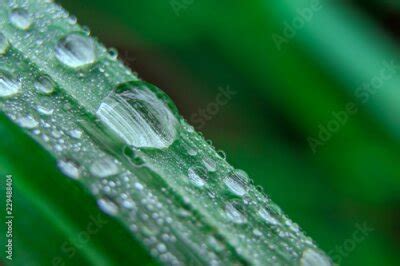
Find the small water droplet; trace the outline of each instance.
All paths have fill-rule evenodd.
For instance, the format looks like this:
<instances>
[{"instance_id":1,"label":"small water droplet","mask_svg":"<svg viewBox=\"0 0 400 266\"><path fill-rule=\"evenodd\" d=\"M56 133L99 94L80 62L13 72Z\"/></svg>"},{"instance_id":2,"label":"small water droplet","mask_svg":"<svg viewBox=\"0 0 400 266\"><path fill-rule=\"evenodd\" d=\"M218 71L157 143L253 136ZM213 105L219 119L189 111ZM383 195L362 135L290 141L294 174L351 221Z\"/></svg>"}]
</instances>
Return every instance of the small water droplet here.
<instances>
[{"instance_id":1,"label":"small water droplet","mask_svg":"<svg viewBox=\"0 0 400 266\"><path fill-rule=\"evenodd\" d=\"M70 178L77 179L80 177L80 170L78 164L69 160L62 160L58 162L58 166L61 171Z\"/></svg>"},{"instance_id":2,"label":"small water droplet","mask_svg":"<svg viewBox=\"0 0 400 266\"><path fill-rule=\"evenodd\" d=\"M208 243L214 251L218 252L218 253L223 251L224 250L224 246L222 242L217 239L217 238L212 235L210 235L209 237L208 235L207 241Z\"/></svg>"},{"instance_id":3,"label":"small water droplet","mask_svg":"<svg viewBox=\"0 0 400 266\"><path fill-rule=\"evenodd\" d=\"M82 131L78 129L74 129L70 131L69 130L69 135L74 138L76 139L80 139L82 135Z\"/></svg>"},{"instance_id":4,"label":"small water droplet","mask_svg":"<svg viewBox=\"0 0 400 266\"><path fill-rule=\"evenodd\" d=\"M109 50L108 48L108 53L113 60L116 60L118 56L118 50L117 50L114 48L110 48Z\"/></svg>"},{"instance_id":5,"label":"small water droplet","mask_svg":"<svg viewBox=\"0 0 400 266\"><path fill-rule=\"evenodd\" d=\"M261 231L255 228L254 230L253 228L253 234L257 237L259 237L263 235Z\"/></svg>"},{"instance_id":6,"label":"small water droplet","mask_svg":"<svg viewBox=\"0 0 400 266\"><path fill-rule=\"evenodd\" d=\"M95 45L92 39L88 37L76 33L72 33L61 39L59 41L55 48L55 54L59 61L69 67L74 68L79 68L91 65L96 61Z\"/></svg>"},{"instance_id":7,"label":"small water droplet","mask_svg":"<svg viewBox=\"0 0 400 266\"><path fill-rule=\"evenodd\" d=\"M26 117L21 117L17 119L17 123L22 127L24 128L31 129L36 128L39 124L37 120L36 120L31 116L24 116Z\"/></svg>"},{"instance_id":8,"label":"small water droplet","mask_svg":"<svg viewBox=\"0 0 400 266\"><path fill-rule=\"evenodd\" d=\"M177 128L178 122L174 115L168 106L153 93L144 83L129 82L121 85L108 96L104 99L96 113L100 120L110 128L129 145L138 148L150 148L163 149L168 147L175 141L177 134Z\"/></svg>"},{"instance_id":9,"label":"small water droplet","mask_svg":"<svg viewBox=\"0 0 400 266\"><path fill-rule=\"evenodd\" d=\"M214 160L208 157L205 157L202 161L203 164L209 172L215 172L217 167L217 166Z\"/></svg>"},{"instance_id":10,"label":"small water droplet","mask_svg":"<svg viewBox=\"0 0 400 266\"><path fill-rule=\"evenodd\" d=\"M13 10L12 11L10 15L10 20L11 24L18 28L22 30L26 30L30 28L32 24L32 20L28 11L22 8L17 8Z\"/></svg>"},{"instance_id":11,"label":"small water droplet","mask_svg":"<svg viewBox=\"0 0 400 266\"><path fill-rule=\"evenodd\" d=\"M123 201L122 204L123 207L128 209L132 209L135 208L136 205L135 204L131 199L127 199Z\"/></svg>"},{"instance_id":12,"label":"small water droplet","mask_svg":"<svg viewBox=\"0 0 400 266\"><path fill-rule=\"evenodd\" d=\"M52 129L51 135L55 138L57 139L61 137L62 136L62 132L56 129L54 129L53 131Z\"/></svg>"},{"instance_id":13,"label":"small water droplet","mask_svg":"<svg viewBox=\"0 0 400 266\"><path fill-rule=\"evenodd\" d=\"M167 248L163 243L159 243L157 246L157 248L158 252L163 253L165 253L167 250Z\"/></svg>"},{"instance_id":14,"label":"small water droplet","mask_svg":"<svg viewBox=\"0 0 400 266\"><path fill-rule=\"evenodd\" d=\"M224 160L226 160L226 153L224 151L220 150L217 152L220 157Z\"/></svg>"},{"instance_id":15,"label":"small water droplet","mask_svg":"<svg viewBox=\"0 0 400 266\"><path fill-rule=\"evenodd\" d=\"M117 214L119 209L117 205L109 199L107 198L102 198L98 200L97 203L100 209L105 213L113 216Z\"/></svg>"},{"instance_id":16,"label":"small water droplet","mask_svg":"<svg viewBox=\"0 0 400 266\"><path fill-rule=\"evenodd\" d=\"M277 225L279 222L273 217L271 215L265 208L261 208L258 212L258 214L263 220L269 224L273 225Z\"/></svg>"},{"instance_id":17,"label":"small water droplet","mask_svg":"<svg viewBox=\"0 0 400 266\"><path fill-rule=\"evenodd\" d=\"M43 94L48 95L54 92L55 88L55 84L53 80L48 76L44 75L37 77L35 81L34 86L39 92Z\"/></svg>"},{"instance_id":18,"label":"small water droplet","mask_svg":"<svg viewBox=\"0 0 400 266\"><path fill-rule=\"evenodd\" d=\"M198 153L195 149L191 148L190 147L187 151L190 156L196 156Z\"/></svg>"},{"instance_id":19,"label":"small water droplet","mask_svg":"<svg viewBox=\"0 0 400 266\"><path fill-rule=\"evenodd\" d=\"M243 213L243 209L239 201L233 201L231 202L226 203L225 208L225 213L230 220L234 223L239 224L243 224L247 222L247 220L244 214Z\"/></svg>"},{"instance_id":20,"label":"small water droplet","mask_svg":"<svg viewBox=\"0 0 400 266\"><path fill-rule=\"evenodd\" d=\"M39 113L44 115L48 116L52 115L54 111L53 109L47 108L43 106L39 105L40 106L36 106L38 107L36 108Z\"/></svg>"},{"instance_id":21,"label":"small water droplet","mask_svg":"<svg viewBox=\"0 0 400 266\"><path fill-rule=\"evenodd\" d=\"M129 162L133 164L135 166L140 167L144 165L145 163L141 157L139 155L138 157L137 151L136 149L129 146L125 146L123 150L123 154L125 158L129 160Z\"/></svg>"},{"instance_id":22,"label":"small water droplet","mask_svg":"<svg viewBox=\"0 0 400 266\"><path fill-rule=\"evenodd\" d=\"M10 44L8 40L3 33L0 32L0 55L1 55L5 54L8 50L10 46Z\"/></svg>"},{"instance_id":23,"label":"small water droplet","mask_svg":"<svg viewBox=\"0 0 400 266\"><path fill-rule=\"evenodd\" d=\"M77 23L77 18L74 16L72 15L68 17L68 23L72 24L73 25Z\"/></svg>"},{"instance_id":24,"label":"small water droplet","mask_svg":"<svg viewBox=\"0 0 400 266\"><path fill-rule=\"evenodd\" d=\"M21 84L17 78L12 74L6 71L2 70L0 70L0 97L10 97L15 95L20 92L21 88Z\"/></svg>"},{"instance_id":25,"label":"small water droplet","mask_svg":"<svg viewBox=\"0 0 400 266\"><path fill-rule=\"evenodd\" d=\"M300 261L301 266L330 266L331 264L330 260L324 255L311 248L307 248L303 253L301 258Z\"/></svg>"},{"instance_id":26,"label":"small water droplet","mask_svg":"<svg viewBox=\"0 0 400 266\"><path fill-rule=\"evenodd\" d=\"M207 178L207 174L204 168L198 167L193 167L188 170L188 177L191 182L196 186L199 187L203 187L206 183Z\"/></svg>"},{"instance_id":27,"label":"small water droplet","mask_svg":"<svg viewBox=\"0 0 400 266\"><path fill-rule=\"evenodd\" d=\"M117 165L113 160L112 158L106 157L96 161L91 165L90 170L91 174L97 177L102 178L108 177L111 176L118 174L119 170L119 169Z\"/></svg>"},{"instance_id":28,"label":"small water droplet","mask_svg":"<svg viewBox=\"0 0 400 266\"><path fill-rule=\"evenodd\" d=\"M231 192L238 196L244 196L247 192L249 179L247 173L242 170L234 170L232 173L227 176L224 180L225 185L228 187Z\"/></svg>"}]
</instances>

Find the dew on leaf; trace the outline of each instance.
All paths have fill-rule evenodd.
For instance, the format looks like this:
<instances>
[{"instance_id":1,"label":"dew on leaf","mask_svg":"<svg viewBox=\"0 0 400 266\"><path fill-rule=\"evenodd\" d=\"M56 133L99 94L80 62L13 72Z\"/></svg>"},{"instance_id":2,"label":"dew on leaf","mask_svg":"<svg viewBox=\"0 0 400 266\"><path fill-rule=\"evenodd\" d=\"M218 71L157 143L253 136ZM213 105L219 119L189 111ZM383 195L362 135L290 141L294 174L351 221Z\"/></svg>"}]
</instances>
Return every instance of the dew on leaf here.
<instances>
[{"instance_id":1,"label":"dew on leaf","mask_svg":"<svg viewBox=\"0 0 400 266\"><path fill-rule=\"evenodd\" d=\"M49 116L53 114L54 110L40 105L38 105L36 109L40 114L44 115Z\"/></svg>"},{"instance_id":2,"label":"dew on leaf","mask_svg":"<svg viewBox=\"0 0 400 266\"><path fill-rule=\"evenodd\" d=\"M10 44L7 38L4 34L0 32L0 55L4 55L8 50L10 46Z\"/></svg>"},{"instance_id":3,"label":"dew on leaf","mask_svg":"<svg viewBox=\"0 0 400 266\"><path fill-rule=\"evenodd\" d=\"M278 221L273 217L271 215L267 209L263 208L261 208L258 212L258 214L262 220L263 220L269 224L273 225L277 225L278 223Z\"/></svg>"},{"instance_id":4,"label":"dew on leaf","mask_svg":"<svg viewBox=\"0 0 400 266\"><path fill-rule=\"evenodd\" d=\"M30 28L32 24L32 19L28 11L22 8L17 8L13 10L12 9L10 16L10 20L11 24L18 28L22 30L26 30Z\"/></svg>"},{"instance_id":5,"label":"dew on leaf","mask_svg":"<svg viewBox=\"0 0 400 266\"><path fill-rule=\"evenodd\" d=\"M207 176L205 171L204 168L200 167L190 167L188 171L188 177L191 182L196 186L199 187L203 187L206 183Z\"/></svg>"},{"instance_id":6,"label":"dew on leaf","mask_svg":"<svg viewBox=\"0 0 400 266\"><path fill-rule=\"evenodd\" d=\"M307 248L303 253L301 258L300 261L300 265L303 266L330 266L331 264L329 260L326 256L315 250L310 248Z\"/></svg>"},{"instance_id":7,"label":"dew on leaf","mask_svg":"<svg viewBox=\"0 0 400 266\"><path fill-rule=\"evenodd\" d=\"M0 70L0 97L9 97L13 96L17 94L21 91L21 84L19 80L12 74L9 72L2 70Z\"/></svg>"},{"instance_id":8,"label":"dew on leaf","mask_svg":"<svg viewBox=\"0 0 400 266\"><path fill-rule=\"evenodd\" d=\"M232 193L238 196L243 196L247 193L249 180L247 173L242 170L235 170L227 176L224 180L224 183Z\"/></svg>"},{"instance_id":9,"label":"dew on leaf","mask_svg":"<svg viewBox=\"0 0 400 266\"><path fill-rule=\"evenodd\" d=\"M229 219L234 223L239 224L243 224L247 222L247 220L243 212L242 207L238 201L232 201L225 204L225 213L228 218Z\"/></svg>"},{"instance_id":10,"label":"dew on leaf","mask_svg":"<svg viewBox=\"0 0 400 266\"><path fill-rule=\"evenodd\" d=\"M167 105L162 101L151 91L140 88L133 83L129 82L120 86L104 99L97 111L97 116L111 129L129 145L138 148L152 148L161 149L169 147L175 141L177 134L177 126L178 122L174 115Z\"/></svg>"},{"instance_id":11,"label":"dew on leaf","mask_svg":"<svg viewBox=\"0 0 400 266\"><path fill-rule=\"evenodd\" d=\"M215 172L217 167L216 163L215 162L215 161L208 157L205 157L202 161L203 164L206 169L210 172Z\"/></svg>"},{"instance_id":12,"label":"dew on leaf","mask_svg":"<svg viewBox=\"0 0 400 266\"><path fill-rule=\"evenodd\" d=\"M82 131L78 129L72 129L74 130L70 130L68 133L71 137L76 139L80 139L82 135Z\"/></svg>"},{"instance_id":13,"label":"dew on leaf","mask_svg":"<svg viewBox=\"0 0 400 266\"><path fill-rule=\"evenodd\" d=\"M64 174L73 179L78 179L80 176L80 170L78 164L69 160L61 160L58 162L58 166L59 168Z\"/></svg>"},{"instance_id":14,"label":"dew on leaf","mask_svg":"<svg viewBox=\"0 0 400 266\"><path fill-rule=\"evenodd\" d=\"M55 54L58 60L65 65L74 69L83 67L88 66L92 64L96 61L96 57L95 46L94 42L91 38L76 33L72 33L60 39L57 44L55 48Z\"/></svg>"},{"instance_id":15,"label":"dew on leaf","mask_svg":"<svg viewBox=\"0 0 400 266\"><path fill-rule=\"evenodd\" d=\"M119 209L117 205L109 199L107 198L101 198L97 200L97 203L100 209L105 213L111 215L115 215L118 213Z\"/></svg>"},{"instance_id":16,"label":"dew on leaf","mask_svg":"<svg viewBox=\"0 0 400 266\"><path fill-rule=\"evenodd\" d=\"M119 170L119 169L116 163L111 158L107 157L105 157L94 162L90 167L90 173L95 176L101 178L103 178L111 176L118 174Z\"/></svg>"},{"instance_id":17,"label":"dew on leaf","mask_svg":"<svg viewBox=\"0 0 400 266\"><path fill-rule=\"evenodd\" d=\"M48 95L54 92L55 88L55 84L53 80L48 76L44 75L37 77L34 84L35 89L38 90L39 93L46 95Z\"/></svg>"},{"instance_id":18,"label":"dew on leaf","mask_svg":"<svg viewBox=\"0 0 400 266\"><path fill-rule=\"evenodd\" d=\"M24 128L31 129L36 128L39 124L37 120L31 116L22 116L24 117L19 117L17 120L17 122L20 126Z\"/></svg>"}]
</instances>

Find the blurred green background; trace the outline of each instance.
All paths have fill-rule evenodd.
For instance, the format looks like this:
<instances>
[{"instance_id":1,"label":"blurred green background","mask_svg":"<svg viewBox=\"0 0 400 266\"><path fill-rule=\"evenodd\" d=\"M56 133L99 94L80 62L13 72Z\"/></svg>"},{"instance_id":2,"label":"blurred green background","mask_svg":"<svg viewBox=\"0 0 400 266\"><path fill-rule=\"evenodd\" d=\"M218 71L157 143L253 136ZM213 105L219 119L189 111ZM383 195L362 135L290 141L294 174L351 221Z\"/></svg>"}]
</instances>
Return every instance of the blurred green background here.
<instances>
[{"instance_id":1,"label":"blurred green background","mask_svg":"<svg viewBox=\"0 0 400 266\"><path fill-rule=\"evenodd\" d=\"M247 171L256 184L260 186L340 265L399 265L400 215L400 70L399 54L400 4L395 1L383 1L263 0L240 1L236 0L117 0L66 0L60 2L65 8L78 17L78 23L90 26L91 32L107 45L118 49L120 58L144 79L157 85L171 96L186 119L211 140L216 148L224 151L232 164ZM231 93L226 97L220 88L230 89Z\"/></svg>"}]
</instances>

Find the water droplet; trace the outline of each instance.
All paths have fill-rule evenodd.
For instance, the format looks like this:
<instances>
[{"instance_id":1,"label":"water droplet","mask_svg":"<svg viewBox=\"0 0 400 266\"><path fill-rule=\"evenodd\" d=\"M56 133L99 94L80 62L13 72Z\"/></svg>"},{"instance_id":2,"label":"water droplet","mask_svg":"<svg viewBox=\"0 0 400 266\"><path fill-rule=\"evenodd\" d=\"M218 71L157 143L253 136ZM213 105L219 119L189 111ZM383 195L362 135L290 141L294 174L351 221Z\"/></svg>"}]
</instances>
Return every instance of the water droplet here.
<instances>
[{"instance_id":1,"label":"water droplet","mask_svg":"<svg viewBox=\"0 0 400 266\"><path fill-rule=\"evenodd\" d=\"M226 156L227 157L225 152L221 150L220 150L217 152L220 157L224 160L226 160Z\"/></svg>"},{"instance_id":2,"label":"water droplet","mask_svg":"<svg viewBox=\"0 0 400 266\"><path fill-rule=\"evenodd\" d=\"M122 204L123 207L128 209L132 209L135 208L136 204L130 199L127 199L123 201Z\"/></svg>"},{"instance_id":3,"label":"water droplet","mask_svg":"<svg viewBox=\"0 0 400 266\"><path fill-rule=\"evenodd\" d=\"M200 167L193 167L188 170L188 177L191 182L196 186L199 187L203 187L206 183L207 177L205 169Z\"/></svg>"},{"instance_id":4,"label":"water droplet","mask_svg":"<svg viewBox=\"0 0 400 266\"><path fill-rule=\"evenodd\" d=\"M76 139L80 139L82 135L82 131L78 129L74 129L70 131L69 130L69 135L74 138Z\"/></svg>"},{"instance_id":5,"label":"water droplet","mask_svg":"<svg viewBox=\"0 0 400 266\"><path fill-rule=\"evenodd\" d=\"M58 60L67 66L73 68L78 68L87 66L93 64L96 60L95 45L92 39L88 37L76 33L72 33L60 39L55 49L55 53Z\"/></svg>"},{"instance_id":6,"label":"water droplet","mask_svg":"<svg viewBox=\"0 0 400 266\"><path fill-rule=\"evenodd\" d=\"M265 208L261 208L258 212L258 214L263 220L269 224L273 225L277 225L279 222L273 217L271 215Z\"/></svg>"},{"instance_id":7,"label":"water droplet","mask_svg":"<svg viewBox=\"0 0 400 266\"><path fill-rule=\"evenodd\" d=\"M97 203L100 209L107 214L115 216L118 212L118 206L113 202L109 199L105 198L102 198L98 200Z\"/></svg>"},{"instance_id":8,"label":"water droplet","mask_svg":"<svg viewBox=\"0 0 400 266\"><path fill-rule=\"evenodd\" d=\"M17 119L17 123L22 127L29 129L31 129L36 128L39 124L37 120L36 120L31 116L27 116L25 117L21 117Z\"/></svg>"},{"instance_id":9,"label":"water droplet","mask_svg":"<svg viewBox=\"0 0 400 266\"><path fill-rule=\"evenodd\" d=\"M159 243L157 246L157 250L161 253L165 253L167 250L166 246L162 243Z\"/></svg>"},{"instance_id":10,"label":"water droplet","mask_svg":"<svg viewBox=\"0 0 400 266\"><path fill-rule=\"evenodd\" d=\"M212 235L208 236L207 240L208 244L212 247L211 248L217 252L222 252L224 250L224 246L222 242L217 239L217 238Z\"/></svg>"},{"instance_id":11,"label":"water droplet","mask_svg":"<svg viewBox=\"0 0 400 266\"><path fill-rule=\"evenodd\" d=\"M10 44L8 40L3 33L0 32L0 55L1 55L5 54L8 50L10 46Z\"/></svg>"},{"instance_id":12,"label":"water droplet","mask_svg":"<svg viewBox=\"0 0 400 266\"><path fill-rule=\"evenodd\" d=\"M47 108L43 106L39 105L40 106L36 106L38 107L36 108L39 113L47 116L52 115L54 111L53 109Z\"/></svg>"},{"instance_id":13,"label":"water droplet","mask_svg":"<svg viewBox=\"0 0 400 266\"><path fill-rule=\"evenodd\" d=\"M70 178L77 179L80 177L80 171L78 166L79 165L69 160L62 160L58 162L58 166L61 171Z\"/></svg>"},{"instance_id":14,"label":"water droplet","mask_svg":"<svg viewBox=\"0 0 400 266\"><path fill-rule=\"evenodd\" d=\"M196 156L198 153L195 149L191 148L190 147L187 151L190 156Z\"/></svg>"},{"instance_id":15,"label":"water droplet","mask_svg":"<svg viewBox=\"0 0 400 266\"><path fill-rule=\"evenodd\" d=\"M10 20L11 24L20 29L25 30L29 29L32 24L32 20L27 10L21 8L17 8L13 10L12 11L10 15Z\"/></svg>"},{"instance_id":16,"label":"water droplet","mask_svg":"<svg viewBox=\"0 0 400 266\"><path fill-rule=\"evenodd\" d=\"M227 176L224 180L225 185L228 187L231 192L238 196L244 196L247 192L249 179L247 173L242 170L234 170L232 173Z\"/></svg>"},{"instance_id":17,"label":"water droplet","mask_svg":"<svg viewBox=\"0 0 400 266\"><path fill-rule=\"evenodd\" d=\"M231 201L233 202L228 202L225 206L225 213L230 220L234 223L239 224L243 224L247 222L247 220L243 213L243 210L241 205L240 202L236 201Z\"/></svg>"},{"instance_id":18,"label":"water droplet","mask_svg":"<svg viewBox=\"0 0 400 266\"><path fill-rule=\"evenodd\" d=\"M72 24L73 25L77 23L77 18L74 16L72 15L68 17L68 23Z\"/></svg>"},{"instance_id":19,"label":"water droplet","mask_svg":"<svg viewBox=\"0 0 400 266\"><path fill-rule=\"evenodd\" d=\"M175 141L177 134L177 128L178 122L174 115L168 106L162 101L151 91L145 85L134 82L129 82L120 86L104 99L96 113L101 120L129 145L139 148L154 148L161 149L169 147Z\"/></svg>"},{"instance_id":20,"label":"water droplet","mask_svg":"<svg viewBox=\"0 0 400 266\"><path fill-rule=\"evenodd\" d=\"M126 159L128 159L134 166L138 166L139 167L144 165L145 163L143 160L138 154L136 149L129 146L125 146L123 150L123 153Z\"/></svg>"},{"instance_id":21,"label":"water droplet","mask_svg":"<svg viewBox=\"0 0 400 266\"><path fill-rule=\"evenodd\" d=\"M253 234L257 237L261 237L263 235L261 231L255 228L254 230L253 228Z\"/></svg>"},{"instance_id":22,"label":"water droplet","mask_svg":"<svg viewBox=\"0 0 400 266\"><path fill-rule=\"evenodd\" d=\"M20 92L21 88L21 85L18 79L12 74L3 70L0 70L0 97L10 97L15 95Z\"/></svg>"},{"instance_id":23,"label":"water droplet","mask_svg":"<svg viewBox=\"0 0 400 266\"><path fill-rule=\"evenodd\" d=\"M329 259L324 255L319 252L318 252L313 249L307 248L303 253L300 262L301 266L330 266L331 264Z\"/></svg>"},{"instance_id":24,"label":"water droplet","mask_svg":"<svg viewBox=\"0 0 400 266\"><path fill-rule=\"evenodd\" d=\"M54 92L55 88L55 84L53 80L48 76L44 75L37 77L35 83L34 82L34 87L41 93L47 95L48 95Z\"/></svg>"},{"instance_id":25,"label":"water droplet","mask_svg":"<svg viewBox=\"0 0 400 266\"><path fill-rule=\"evenodd\" d=\"M113 60L117 59L118 55L118 51L114 48L110 48L108 51L108 53Z\"/></svg>"},{"instance_id":26,"label":"water droplet","mask_svg":"<svg viewBox=\"0 0 400 266\"><path fill-rule=\"evenodd\" d=\"M118 174L119 170L119 169L116 163L111 158L107 157L95 161L91 166L90 169L91 174L97 177L102 178L108 177L111 176Z\"/></svg>"},{"instance_id":27,"label":"water droplet","mask_svg":"<svg viewBox=\"0 0 400 266\"><path fill-rule=\"evenodd\" d=\"M203 164L209 172L215 172L217 167L216 163L215 162L215 161L208 157L205 157L202 161Z\"/></svg>"}]
</instances>

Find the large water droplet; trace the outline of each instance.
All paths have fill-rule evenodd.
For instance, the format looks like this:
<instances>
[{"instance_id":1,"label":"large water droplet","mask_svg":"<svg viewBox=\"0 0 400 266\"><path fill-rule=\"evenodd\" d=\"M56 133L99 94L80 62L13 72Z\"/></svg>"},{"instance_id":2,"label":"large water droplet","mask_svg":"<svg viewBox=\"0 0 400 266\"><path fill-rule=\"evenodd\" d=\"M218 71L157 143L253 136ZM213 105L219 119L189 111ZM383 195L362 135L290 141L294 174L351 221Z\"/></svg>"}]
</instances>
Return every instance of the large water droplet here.
<instances>
[{"instance_id":1,"label":"large water droplet","mask_svg":"<svg viewBox=\"0 0 400 266\"><path fill-rule=\"evenodd\" d=\"M10 15L10 20L11 24L20 29L25 30L29 29L32 24L32 20L27 10L21 8L17 8L13 10L12 11Z\"/></svg>"},{"instance_id":2,"label":"large water droplet","mask_svg":"<svg viewBox=\"0 0 400 266\"><path fill-rule=\"evenodd\" d=\"M77 179L80 177L80 171L79 166L75 163L69 160L62 160L58 162L58 166L61 171L70 178Z\"/></svg>"},{"instance_id":3,"label":"large water droplet","mask_svg":"<svg viewBox=\"0 0 400 266\"><path fill-rule=\"evenodd\" d=\"M188 177L191 182L196 186L198 187L202 187L206 184L207 174L204 168L198 167L193 167L188 170Z\"/></svg>"},{"instance_id":4,"label":"large water droplet","mask_svg":"<svg viewBox=\"0 0 400 266\"><path fill-rule=\"evenodd\" d=\"M97 111L97 116L111 129L129 145L138 148L154 148L161 149L169 147L176 139L178 122L169 107L144 85L133 82L129 82L120 86L104 99Z\"/></svg>"},{"instance_id":5,"label":"large water droplet","mask_svg":"<svg viewBox=\"0 0 400 266\"><path fill-rule=\"evenodd\" d=\"M102 198L98 200L97 203L100 209L107 214L111 215L115 215L118 213L118 209L119 210L117 205L109 199L105 198Z\"/></svg>"},{"instance_id":6,"label":"large water droplet","mask_svg":"<svg viewBox=\"0 0 400 266\"><path fill-rule=\"evenodd\" d=\"M21 85L18 79L12 74L6 71L0 70L0 97L10 97L18 93L21 89Z\"/></svg>"},{"instance_id":7,"label":"large water droplet","mask_svg":"<svg viewBox=\"0 0 400 266\"><path fill-rule=\"evenodd\" d=\"M96 60L95 45L92 39L86 36L81 35L76 33L71 34L66 36L59 40L58 44L56 45L55 52L56 56L60 62L72 68L78 68L86 66L93 64Z\"/></svg>"},{"instance_id":8,"label":"large water droplet","mask_svg":"<svg viewBox=\"0 0 400 266\"><path fill-rule=\"evenodd\" d=\"M0 55L1 55L5 54L8 50L10 46L10 44L8 40L3 33L0 32Z\"/></svg>"},{"instance_id":9,"label":"large water droplet","mask_svg":"<svg viewBox=\"0 0 400 266\"><path fill-rule=\"evenodd\" d=\"M230 220L234 223L239 224L243 224L247 222L247 220L244 214L243 215L243 210L241 205L240 202L236 201L231 201L233 202L228 202L225 206L225 213Z\"/></svg>"},{"instance_id":10,"label":"large water droplet","mask_svg":"<svg viewBox=\"0 0 400 266\"><path fill-rule=\"evenodd\" d=\"M43 94L48 95L54 92L55 88L55 84L53 80L48 76L44 75L37 77L35 81L34 86L39 92Z\"/></svg>"},{"instance_id":11,"label":"large water droplet","mask_svg":"<svg viewBox=\"0 0 400 266\"><path fill-rule=\"evenodd\" d=\"M35 128L39 125L38 121L31 116L27 116L25 117L21 117L17 119L17 123L22 127L24 128L31 129Z\"/></svg>"},{"instance_id":12,"label":"large water droplet","mask_svg":"<svg viewBox=\"0 0 400 266\"><path fill-rule=\"evenodd\" d=\"M301 266L330 266L331 264L329 259L324 255L319 252L318 252L313 249L307 248L303 253L300 262Z\"/></svg>"},{"instance_id":13,"label":"large water droplet","mask_svg":"<svg viewBox=\"0 0 400 266\"><path fill-rule=\"evenodd\" d=\"M249 179L247 173L242 170L234 170L232 173L227 176L224 180L225 185L229 188L230 191L236 195L240 196L244 196L247 192Z\"/></svg>"},{"instance_id":14,"label":"large water droplet","mask_svg":"<svg viewBox=\"0 0 400 266\"><path fill-rule=\"evenodd\" d=\"M261 208L258 212L258 214L263 220L269 224L273 225L277 225L279 222L273 217L271 215L265 208Z\"/></svg>"},{"instance_id":15,"label":"large water droplet","mask_svg":"<svg viewBox=\"0 0 400 266\"><path fill-rule=\"evenodd\" d=\"M107 157L103 158L96 161L91 165L90 170L91 174L97 177L102 178L108 177L111 176L118 174L119 170L119 169L116 163L111 158Z\"/></svg>"}]
</instances>

